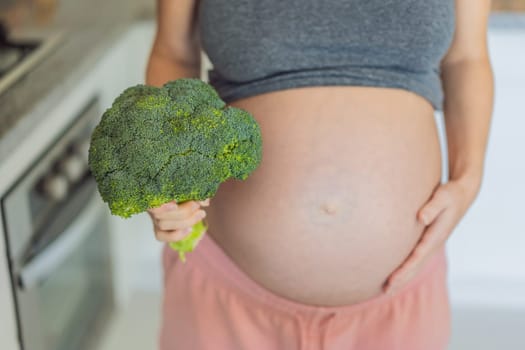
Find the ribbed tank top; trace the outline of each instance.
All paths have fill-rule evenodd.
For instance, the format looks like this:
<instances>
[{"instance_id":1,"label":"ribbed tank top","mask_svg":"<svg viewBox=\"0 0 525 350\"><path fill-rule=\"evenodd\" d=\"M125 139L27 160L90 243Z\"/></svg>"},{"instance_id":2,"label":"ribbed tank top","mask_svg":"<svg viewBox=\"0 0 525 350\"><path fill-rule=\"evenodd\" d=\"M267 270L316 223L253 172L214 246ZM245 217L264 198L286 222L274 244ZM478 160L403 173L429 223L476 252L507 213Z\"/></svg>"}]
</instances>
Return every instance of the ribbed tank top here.
<instances>
[{"instance_id":1,"label":"ribbed tank top","mask_svg":"<svg viewBox=\"0 0 525 350\"><path fill-rule=\"evenodd\" d=\"M427 99L435 110L443 110L443 94L439 63L451 44L455 27L454 0L199 0L198 17L201 45L213 66L208 72L209 81L226 103L261 93L297 87L331 85L353 85L401 88L415 93Z\"/></svg>"}]
</instances>

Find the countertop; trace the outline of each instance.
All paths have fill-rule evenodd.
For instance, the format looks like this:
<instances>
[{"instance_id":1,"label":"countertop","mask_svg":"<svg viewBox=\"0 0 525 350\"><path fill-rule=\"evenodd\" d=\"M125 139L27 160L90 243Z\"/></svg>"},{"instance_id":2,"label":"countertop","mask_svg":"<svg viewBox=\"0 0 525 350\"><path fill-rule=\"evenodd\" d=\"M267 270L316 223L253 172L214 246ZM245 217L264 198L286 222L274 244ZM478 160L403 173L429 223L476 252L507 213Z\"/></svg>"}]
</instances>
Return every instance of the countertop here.
<instances>
[{"instance_id":1,"label":"countertop","mask_svg":"<svg viewBox=\"0 0 525 350\"><path fill-rule=\"evenodd\" d=\"M0 166L13 152L20 143L31 141L23 139L35 128L46 121L44 117L50 108L54 105L84 77L86 73L130 26L138 21L154 19L155 1L147 0L70 0L57 2L57 6L51 20L44 24L38 23L36 17L33 24L30 20L10 28L13 34L30 28L29 32L61 33L61 39L57 46L31 71L0 95Z\"/></svg>"}]
</instances>

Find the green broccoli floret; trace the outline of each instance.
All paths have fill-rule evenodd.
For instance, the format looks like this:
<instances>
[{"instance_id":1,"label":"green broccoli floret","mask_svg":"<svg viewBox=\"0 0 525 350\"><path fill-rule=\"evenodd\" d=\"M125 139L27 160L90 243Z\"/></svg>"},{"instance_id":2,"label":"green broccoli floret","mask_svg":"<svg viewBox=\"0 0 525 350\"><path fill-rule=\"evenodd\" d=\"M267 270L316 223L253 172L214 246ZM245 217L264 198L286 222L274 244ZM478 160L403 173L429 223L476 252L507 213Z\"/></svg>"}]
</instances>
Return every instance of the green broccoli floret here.
<instances>
[{"instance_id":1,"label":"green broccoli floret","mask_svg":"<svg viewBox=\"0 0 525 350\"><path fill-rule=\"evenodd\" d=\"M245 180L258 166L262 157L262 140L259 126L253 117L246 111L226 105L211 85L199 79L181 78L167 83L161 88L140 84L126 89L103 114L101 120L92 133L89 154L89 165L102 198L108 205L112 214L126 218L174 200L178 203L190 200L203 200L214 196L220 184L230 178ZM192 251L198 237L176 244L171 247Z\"/></svg>"}]
</instances>

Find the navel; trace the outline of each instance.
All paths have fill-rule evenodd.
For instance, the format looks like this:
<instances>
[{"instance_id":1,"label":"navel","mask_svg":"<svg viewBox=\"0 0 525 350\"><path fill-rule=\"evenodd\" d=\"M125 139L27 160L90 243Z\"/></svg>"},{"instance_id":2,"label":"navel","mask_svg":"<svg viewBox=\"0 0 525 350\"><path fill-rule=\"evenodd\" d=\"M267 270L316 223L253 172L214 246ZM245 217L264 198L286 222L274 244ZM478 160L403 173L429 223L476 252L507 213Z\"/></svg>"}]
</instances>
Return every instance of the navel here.
<instances>
[{"instance_id":1,"label":"navel","mask_svg":"<svg viewBox=\"0 0 525 350\"><path fill-rule=\"evenodd\" d=\"M329 215L335 215L337 212L339 208L338 207L335 203L331 202L324 202L320 207L322 212L325 213Z\"/></svg>"}]
</instances>

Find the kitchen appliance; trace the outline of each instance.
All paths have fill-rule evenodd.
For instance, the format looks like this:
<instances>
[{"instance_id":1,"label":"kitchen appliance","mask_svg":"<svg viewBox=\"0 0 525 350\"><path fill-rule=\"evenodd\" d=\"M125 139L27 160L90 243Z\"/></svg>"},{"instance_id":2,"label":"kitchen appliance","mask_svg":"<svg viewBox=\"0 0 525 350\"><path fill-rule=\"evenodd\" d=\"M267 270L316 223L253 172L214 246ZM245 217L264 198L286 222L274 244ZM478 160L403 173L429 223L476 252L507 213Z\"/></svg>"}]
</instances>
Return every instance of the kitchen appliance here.
<instances>
[{"instance_id":1,"label":"kitchen appliance","mask_svg":"<svg viewBox=\"0 0 525 350\"><path fill-rule=\"evenodd\" d=\"M41 30L36 33L32 33L18 34L18 37L10 37L6 26L0 21L0 94L13 84L25 74L35 67L38 63L50 53L62 39L62 34L59 32L45 32Z\"/></svg>"},{"instance_id":2,"label":"kitchen appliance","mask_svg":"<svg viewBox=\"0 0 525 350\"><path fill-rule=\"evenodd\" d=\"M109 212L96 191L96 184L88 169L87 160L91 132L101 116L98 98L94 98L78 112L74 120L48 149L44 150L36 162L9 191L1 201L5 223L7 247L21 346L21 350L54 350L89 349L91 342L98 337L98 332L108 319L113 307L112 278L108 226Z\"/></svg>"}]
</instances>

